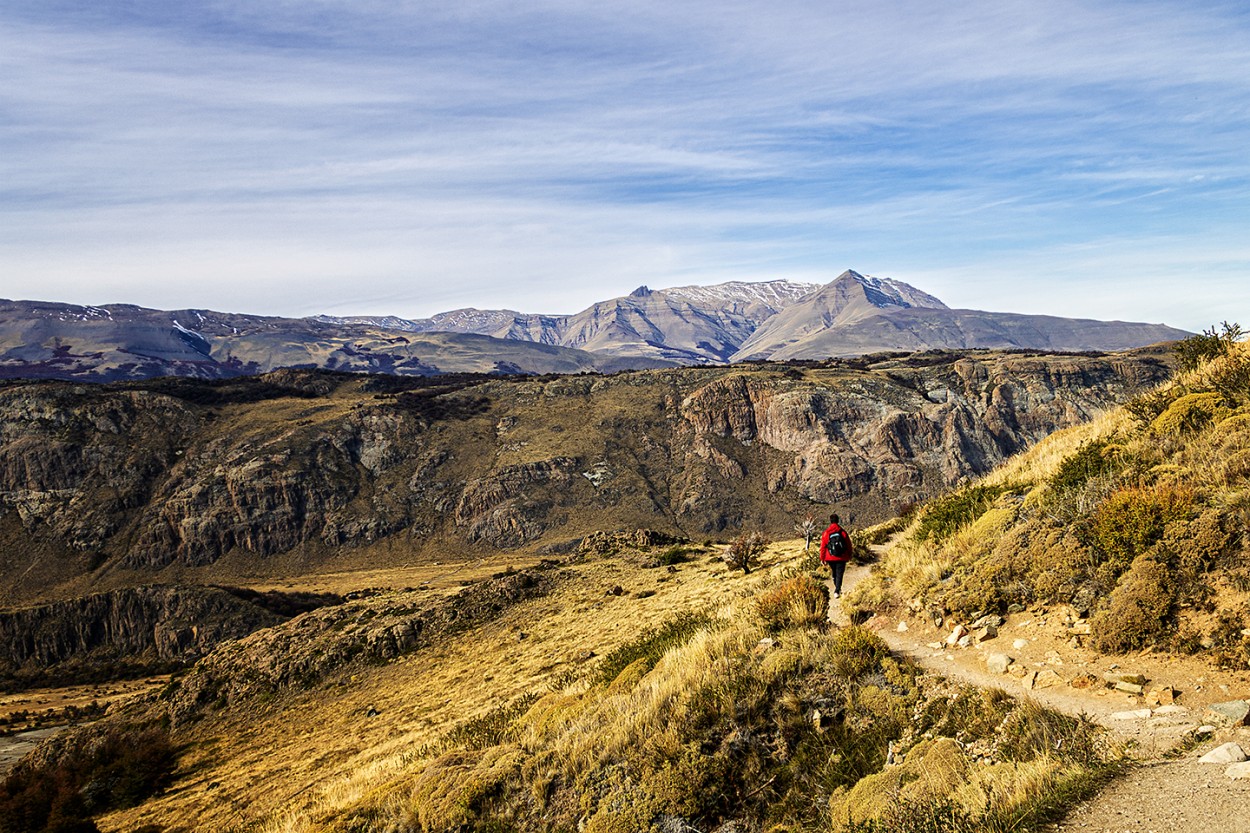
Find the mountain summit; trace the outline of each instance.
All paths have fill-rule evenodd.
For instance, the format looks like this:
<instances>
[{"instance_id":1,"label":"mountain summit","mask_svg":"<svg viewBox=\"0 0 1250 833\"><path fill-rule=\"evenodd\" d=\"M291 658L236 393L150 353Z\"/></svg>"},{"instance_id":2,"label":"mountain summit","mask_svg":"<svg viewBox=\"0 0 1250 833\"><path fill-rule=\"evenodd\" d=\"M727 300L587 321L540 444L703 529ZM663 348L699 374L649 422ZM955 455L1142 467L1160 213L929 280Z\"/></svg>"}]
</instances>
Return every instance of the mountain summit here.
<instances>
[{"instance_id":1,"label":"mountain summit","mask_svg":"<svg viewBox=\"0 0 1250 833\"><path fill-rule=\"evenodd\" d=\"M766 358L772 351L819 335L829 330L879 315L882 310L916 308L948 309L940 300L900 281L865 276L849 269L832 282L810 293L766 322L741 346L734 358Z\"/></svg>"},{"instance_id":2,"label":"mountain summit","mask_svg":"<svg viewBox=\"0 0 1250 833\"><path fill-rule=\"evenodd\" d=\"M729 360L736 361L759 359L819 359L887 351L916 351L933 349L1006 348L1070 351L1127 349L1185 337L1187 332L1160 325L951 309L935 297L900 281L871 277L850 270L763 323Z\"/></svg>"}]
</instances>

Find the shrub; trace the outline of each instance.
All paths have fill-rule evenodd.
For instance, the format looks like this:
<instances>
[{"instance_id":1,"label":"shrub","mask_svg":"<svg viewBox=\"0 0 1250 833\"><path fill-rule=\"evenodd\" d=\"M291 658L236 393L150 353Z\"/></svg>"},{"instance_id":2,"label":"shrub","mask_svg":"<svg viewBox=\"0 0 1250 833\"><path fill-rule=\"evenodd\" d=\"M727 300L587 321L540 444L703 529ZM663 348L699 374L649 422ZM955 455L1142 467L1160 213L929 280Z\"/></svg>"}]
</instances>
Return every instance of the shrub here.
<instances>
[{"instance_id":1,"label":"shrub","mask_svg":"<svg viewBox=\"0 0 1250 833\"><path fill-rule=\"evenodd\" d=\"M1100 727L1084 714L1074 718L1046 708L1032 700L1021 700L997 728L996 747L999 756L1008 761L1025 762L1046 756L1056 757L1067 762L1090 766L1099 764L1104 758L1105 749Z\"/></svg>"},{"instance_id":2,"label":"shrub","mask_svg":"<svg viewBox=\"0 0 1250 833\"><path fill-rule=\"evenodd\" d=\"M1213 326L1199 334L1182 340L1175 345L1174 350L1178 366L1183 371L1193 370L1204 363L1229 353L1233 345L1246 335L1238 324L1225 321L1221 325L1221 331Z\"/></svg>"},{"instance_id":3,"label":"shrub","mask_svg":"<svg viewBox=\"0 0 1250 833\"><path fill-rule=\"evenodd\" d=\"M1250 358L1244 350L1237 353L1230 353L1212 366L1208 374L1208 383L1211 388L1220 394L1230 403L1243 404L1250 399Z\"/></svg>"},{"instance_id":4,"label":"shrub","mask_svg":"<svg viewBox=\"0 0 1250 833\"><path fill-rule=\"evenodd\" d=\"M636 639L619 647L608 654L598 666L595 676L596 681L603 684L609 684L625 669L639 660L645 660L645 669L650 670L668 650L686 643L695 633L708 627L713 618L706 611L682 612L655 628L648 628L642 631Z\"/></svg>"},{"instance_id":5,"label":"shrub","mask_svg":"<svg viewBox=\"0 0 1250 833\"><path fill-rule=\"evenodd\" d=\"M757 611L764 622L770 629L778 630L788 627L803 627L822 623L827 620L828 613L829 593L826 585L809 575L801 574L786 581L777 587L760 595L756 602Z\"/></svg>"},{"instance_id":6,"label":"shrub","mask_svg":"<svg viewBox=\"0 0 1250 833\"><path fill-rule=\"evenodd\" d=\"M98 830L89 816L112 809L131 807L163 789L171 782L177 755L167 733L156 729L124 731L115 728L94 743L81 744L60 759L32 767L17 767L0 785L0 830L4 833L23 833L50 830L87 832Z\"/></svg>"},{"instance_id":7,"label":"shrub","mask_svg":"<svg viewBox=\"0 0 1250 833\"><path fill-rule=\"evenodd\" d=\"M1177 399L1168 406L1166 410L1152 421L1151 427L1155 434L1162 436L1194 432L1202 429L1228 416L1232 412L1224 404L1224 397L1218 393L1207 392L1186 394Z\"/></svg>"},{"instance_id":8,"label":"shrub","mask_svg":"<svg viewBox=\"0 0 1250 833\"><path fill-rule=\"evenodd\" d=\"M665 549L654 556L654 563L658 566L668 566L682 563L688 560L690 555L701 552L701 547L685 545L675 545Z\"/></svg>"},{"instance_id":9,"label":"shrub","mask_svg":"<svg viewBox=\"0 0 1250 833\"><path fill-rule=\"evenodd\" d=\"M853 626L839 630L832 638L829 648L832 666L839 675L853 680L880 666L881 661L889 655L888 646L881 638L866 628L859 626Z\"/></svg>"},{"instance_id":10,"label":"shrub","mask_svg":"<svg viewBox=\"0 0 1250 833\"><path fill-rule=\"evenodd\" d=\"M860 820L848 819L844 827L838 828L845 833L978 833L985 828L970 813L949 798L912 800L894 796L889 798L879 817Z\"/></svg>"},{"instance_id":11,"label":"shrub","mask_svg":"<svg viewBox=\"0 0 1250 833\"><path fill-rule=\"evenodd\" d=\"M1169 485L1149 488L1133 487L1118 490L1100 505L1094 514L1090 529L1091 539L1089 543L1099 554L1106 568L1101 576L1108 585L1124 571L1133 560L1161 540L1167 525L1174 522L1187 520L1192 510L1194 494L1187 489Z\"/></svg>"},{"instance_id":12,"label":"shrub","mask_svg":"<svg viewBox=\"0 0 1250 833\"><path fill-rule=\"evenodd\" d=\"M1172 614L1173 600L1169 572L1166 566L1148 555L1143 555L1134 560L1130 568L1110 595L1107 607L1094 615L1091 625L1094 644L1100 651L1121 653L1143 647L1163 634L1165 624Z\"/></svg>"},{"instance_id":13,"label":"shrub","mask_svg":"<svg viewBox=\"0 0 1250 833\"><path fill-rule=\"evenodd\" d=\"M742 569L745 574L750 572L751 567L758 565L758 557L771 542L760 532L753 532L748 534L744 533L734 540L725 550L721 559L732 569Z\"/></svg>"},{"instance_id":14,"label":"shrub","mask_svg":"<svg viewBox=\"0 0 1250 833\"><path fill-rule=\"evenodd\" d=\"M1075 452L1064 459L1048 483L1049 488L1056 493L1073 492L1082 488L1092 479L1107 474L1115 469L1115 463L1108 454L1108 441L1100 438L1082 444Z\"/></svg>"},{"instance_id":15,"label":"shrub","mask_svg":"<svg viewBox=\"0 0 1250 833\"><path fill-rule=\"evenodd\" d=\"M1183 395L1183 391L1176 387L1165 387L1153 390L1136 397L1126 403L1123 407L1139 424L1148 425L1161 414L1178 398Z\"/></svg>"},{"instance_id":16,"label":"shrub","mask_svg":"<svg viewBox=\"0 0 1250 833\"><path fill-rule=\"evenodd\" d=\"M537 693L528 693L509 703L503 704L478 717L469 719L455 726L447 735L440 746L444 749L457 747L469 750L483 750L511 739L515 731L517 719L524 715L539 698Z\"/></svg>"},{"instance_id":17,"label":"shrub","mask_svg":"<svg viewBox=\"0 0 1250 833\"><path fill-rule=\"evenodd\" d=\"M1005 485L978 485L965 488L931 502L923 510L916 537L921 541L944 539L961 527L976 520L990 508L998 497L1016 487Z\"/></svg>"}]
</instances>

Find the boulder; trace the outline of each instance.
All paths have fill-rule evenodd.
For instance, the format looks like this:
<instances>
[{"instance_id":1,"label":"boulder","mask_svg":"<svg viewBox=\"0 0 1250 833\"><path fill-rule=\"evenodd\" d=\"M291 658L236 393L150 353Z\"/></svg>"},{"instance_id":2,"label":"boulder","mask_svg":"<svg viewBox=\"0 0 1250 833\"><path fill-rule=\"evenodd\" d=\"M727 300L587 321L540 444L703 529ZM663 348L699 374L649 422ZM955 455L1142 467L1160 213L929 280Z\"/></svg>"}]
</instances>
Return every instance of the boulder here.
<instances>
[{"instance_id":1,"label":"boulder","mask_svg":"<svg viewBox=\"0 0 1250 833\"><path fill-rule=\"evenodd\" d=\"M1141 695L1143 692L1143 686L1129 681L1122 680L1114 683L1114 688L1119 691L1137 695Z\"/></svg>"},{"instance_id":2,"label":"boulder","mask_svg":"<svg viewBox=\"0 0 1250 833\"><path fill-rule=\"evenodd\" d=\"M987 668L991 673L1002 674L1006 673L1014 658L1002 653L992 653L987 657L986 662Z\"/></svg>"},{"instance_id":3,"label":"boulder","mask_svg":"<svg viewBox=\"0 0 1250 833\"><path fill-rule=\"evenodd\" d=\"M1086 673L1076 676L1070 683L1070 687L1081 689L1088 689L1096 687L1100 685L1100 679L1091 673Z\"/></svg>"},{"instance_id":4,"label":"boulder","mask_svg":"<svg viewBox=\"0 0 1250 833\"><path fill-rule=\"evenodd\" d=\"M1247 755L1237 743L1230 742L1215 748L1199 758L1199 763L1220 764L1233 764L1247 761Z\"/></svg>"},{"instance_id":5,"label":"boulder","mask_svg":"<svg viewBox=\"0 0 1250 833\"><path fill-rule=\"evenodd\" d=\"M1134 710L1111 713L1110 718L1113 720L1132 720L1145 719L1150 717L1152 713L1150 709L1140 709Z\"/></svg>"},{"instance_id":6,"label":"boulder","mask_svg":"<svg viewBox=\"0 0 1250 833\"><path fill-rule=\"evenodd\" d=\"M1033 686L1036 689L1056 687L1061 686L1066 684L1065 680L1056 672L1050 669L1046 669L1037 673Z\"/></svg>"},{"instance_id":7,"label":"boulder","mask_svg":"<svg viewBox=\"0 0 1250 833\"><path fill-rule=\"evenodd\" d=\"M997 627L993 625L984 625L974 631L972 635L975 642L980 643L997 637L998 633Z\"/></svg>"},{"instance_id":8,"label":"boulder","mask_svg":"<svg viewBox=\"0 0 1250 833\"><path fill-rule=\"evenodd\" d=\"M1152 705L1166 706L1172 704L1178 695L1178 692L1173 688L1169 686L1165 686L1151 689L1146 695L1147 702Z\"/></svg>"},{"instance_id":9,"label":"boulder","mask_svg":"<svg viewBox=\"0 0 1250 833\"><path fill-rule=\"evenodd\" d=\"M1013 641L1012 646L1016 651L1023 650L1029 644L1027 639L1020 638Z\"/></svg>"},{"instance_id":10,"label":"boulder","mask_svg":"<svg viewBox=\"0 0 1250 833\"><path fill-rule=\"evenodd\" d=\"M1207 707L1204 717L1209 722L1218 725L1234 726L1245 725L1250 714L1250 704L1243 700L1235 700L1227 702L1214 704Z\"/></svg>"},{"instance_id":11,"label":"boulder","mask_svg":"<svg viewBox=\"0 0 1250 833\"><path fill-rule=\"evenodd\" d=\"M960 643L960 640L964 638L968 633L967 628L963 625L957 625L946 639L946 644L949 646L954 646Z\"/></svg>"},{"instance_id":12,"label":"boulder","mask_svg":"<svg viewBox=\"0 0 1250 833\"><path fill-rule=\"evenodd\" d=\"M1250 762L1243 762L1230 765L1225 772L1230 779L1239 780L1250 779Z\"/></svg>"}]
</instances>

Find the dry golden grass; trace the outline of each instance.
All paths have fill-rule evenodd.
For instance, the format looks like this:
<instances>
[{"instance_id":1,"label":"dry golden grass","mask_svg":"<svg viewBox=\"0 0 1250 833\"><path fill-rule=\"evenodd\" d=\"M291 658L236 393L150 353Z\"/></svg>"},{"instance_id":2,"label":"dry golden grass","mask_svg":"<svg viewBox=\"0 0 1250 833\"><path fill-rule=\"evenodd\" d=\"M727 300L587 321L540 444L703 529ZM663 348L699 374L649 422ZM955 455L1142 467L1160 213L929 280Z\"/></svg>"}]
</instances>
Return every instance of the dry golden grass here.
<instances>
[{"instance_id":1,"label":"dry golden grass","mask_svg":"<svg viewBox=\"0 0 1250 833\"><path fill-rule=\"evenodd\" d=\"M718 559L687 562L673 572L640 569L620 560L598 560L572 566L572 576L555 595L511 608L498 619L444 643L408 655L386 665L329 682L311 692L289 692L269 703L211 717L182 738L192 744L183 762L184 777L174 791L139 808L100 819L101 830L126 830L150 822L201 830L231 830L256 827L268 831L310 830L377 795L390 795L394 784L406 780L418 751L458 723L532 692L543 692L563 673L591 668L598 658L678 612L743 603L742 597L767 582L785 547L777 546L764 556L764 568L747 576L729 572ZM389 583L385 572L369 572L365 586L410 586L414 573L401 569ZM308 582L310 587L346 587L352 582L346 575ZM665 699L659 689L650 695L657 711ZM604 595L615 584L628 591L621 597ZM585 748L579 761L595 753Z\"/></svg>"},{"instance_id":2,"label":"dry golden grass","mask_svg":"<svg viewBox=\"0 0 1250 833\"><path fill-rule=\"evenodd\" d=\"M1095 438L1109 436L1125 429L1131 425L1132 419L1121 409L1115 409L1101 415L1092 421L1055 432L1027 450L1010 458L978 482L983 485L1034 484L1044 482L1056 472L1063 460L1072 454L1082 445Z\"/></svg>"}]
</instances>

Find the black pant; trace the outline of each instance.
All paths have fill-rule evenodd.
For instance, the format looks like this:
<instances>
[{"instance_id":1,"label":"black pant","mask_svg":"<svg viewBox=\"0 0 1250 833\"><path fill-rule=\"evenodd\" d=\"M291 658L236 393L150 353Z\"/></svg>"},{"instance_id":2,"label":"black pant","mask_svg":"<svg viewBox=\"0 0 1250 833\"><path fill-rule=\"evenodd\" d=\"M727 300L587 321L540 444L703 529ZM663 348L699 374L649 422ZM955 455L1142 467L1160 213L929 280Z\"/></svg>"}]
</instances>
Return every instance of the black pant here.
<instances>
[{"instance_id":1,"label":"black pant","mask_svg":"<svg viewBox=\"0 0 1250 833\"><path fill-rule=\"evenodd\" d=\"M835 587L835 593L840 594L842 589L843 580L847 562L843 561L832 560L827 562L830 568Z\"/></svg>"}]
</instances>

